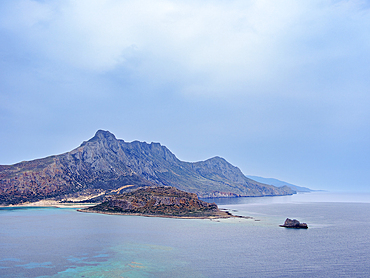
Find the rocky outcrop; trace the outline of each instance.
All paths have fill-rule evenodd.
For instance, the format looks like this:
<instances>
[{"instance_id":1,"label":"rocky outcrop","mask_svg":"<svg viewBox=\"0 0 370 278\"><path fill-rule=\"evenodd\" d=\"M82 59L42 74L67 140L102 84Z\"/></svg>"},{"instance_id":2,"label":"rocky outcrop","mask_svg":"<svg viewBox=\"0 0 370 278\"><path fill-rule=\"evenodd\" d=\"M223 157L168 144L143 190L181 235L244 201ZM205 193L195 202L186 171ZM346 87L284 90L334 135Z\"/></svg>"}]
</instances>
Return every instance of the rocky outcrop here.
<instances>
[{"instance_id":1,"label":"rocky outcrop","mask_svg":"<svg viewBox=\"0 0 370 278\"><path fill-rule=\"evenodd\" d=\"M111 132L99 130L93 138L82 143L78 148L66 153L35 160L22 162L17 164L0 166L0 204L6 205L50 199L61 201L75 200L83 196L87 201L89 196L101 196L129 191L144 186L173 186L184 191L194 193L201 197L244 196L265 196L286 195L296 193L287 187L279 188L254 181L244 176L240 170L222 158L216 157L201 162L191 163L181 161L164 146L158 143L132 142L127 142L117 139Z\"/></svg>"},{"instance_id":2,"label":"rocky outcrop","mask_svg":"<svg viewBox=\"0 0 370 278\"><path fill-rule=\"evenodd\" d=\"M91 212L111 214L137 215L146 216L174 217L179 218L227 218L232 216L229 213L219 210L216 204L212 203L209 203L199 200L196 194L184 192L172 187L167 186L165 187L149 187L137 189L137 190L120 195L112 196L108 197L107 200L96 206L79 210L83 212Z\"/></svg>"},{"instance_id":3,"label":"rocky outcrop","mask_svg":"<svg viewBox=\"0 0 370 278\"><path fill-rule=\"evenodd\" d=\"M278 225L281 227L290 228L303 229L307 229L308 227L309 226L305 223L300 223L298 220L294 219L293 220L288 218L287 218L284 223L283 225Z\"/></svg>"}]
</instances>

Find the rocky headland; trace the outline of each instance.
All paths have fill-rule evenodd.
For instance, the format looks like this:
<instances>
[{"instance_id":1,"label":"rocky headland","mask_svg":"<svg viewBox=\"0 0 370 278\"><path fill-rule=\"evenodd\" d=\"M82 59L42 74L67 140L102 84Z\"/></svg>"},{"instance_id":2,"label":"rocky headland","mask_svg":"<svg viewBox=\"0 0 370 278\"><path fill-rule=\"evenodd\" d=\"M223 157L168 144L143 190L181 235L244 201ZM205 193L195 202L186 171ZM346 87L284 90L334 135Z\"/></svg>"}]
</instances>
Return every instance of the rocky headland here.
<instances>
[{"instance_id":1,"label":"rocky headland","mask_svg":"<svg viewBox=\"0 0 370 278\"><path fill-rule=\"evenodd\" d=\"M198 199L197 195L193 193L188 193L169 186L165 186L163 187L147 187L138 189L134 191L109 197L100 204L95 206L78 210L81 212L88 212L108 214L134 215L141 216L163 217L174 218L227 218L234 217L226 211L220 211L215 203L208 203Z\"/></svg>"}]
</instances>

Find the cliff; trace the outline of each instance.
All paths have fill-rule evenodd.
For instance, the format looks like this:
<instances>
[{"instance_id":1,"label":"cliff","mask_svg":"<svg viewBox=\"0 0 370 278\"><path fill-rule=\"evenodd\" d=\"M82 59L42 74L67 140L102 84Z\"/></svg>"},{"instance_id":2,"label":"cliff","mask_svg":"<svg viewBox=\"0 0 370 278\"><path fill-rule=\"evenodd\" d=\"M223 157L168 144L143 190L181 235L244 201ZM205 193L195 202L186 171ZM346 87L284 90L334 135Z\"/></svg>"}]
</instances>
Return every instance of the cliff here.
<instances>
[{"instance_id":1,"label":"cliff","mask_svg":"<svg viewBox=\"0 0 370 278\"><path fill-rule=\"evenodd\" d=\"M31 161L22 162L12 165L0 165L0 204L6 205L50 199L61 201L101 200L104 195L117 194L144 186L173 186L184 191L194 193L201 197L268 196L292 194L296 193L287 187L278 188L273 186L257 182L244 176L240 170L222 158L216 157L201 162L191 163L181 161L165 147L158 143L132 142L127 142L117 139L110 132L99 130L95 136L70 152Z\"/></svg>"},{"instance_id":2,"label":"cliff","mask_svg":"<svg viewBox=\"0 0 370 278\"><path fill-rule=\"evenodd\" d=\"M84 212L92 212L110 214L138 215L143 216L156 216L165 217L188 218L227 218L232 216L229 213L219 210L216 204L212 204L199 200L196 194L184 192L172 187L167 186L165 187L147 187L138 189L134 191L123 194L108 197L107 200L96 206L78 210Z\"/></svg>"}]
</instances>

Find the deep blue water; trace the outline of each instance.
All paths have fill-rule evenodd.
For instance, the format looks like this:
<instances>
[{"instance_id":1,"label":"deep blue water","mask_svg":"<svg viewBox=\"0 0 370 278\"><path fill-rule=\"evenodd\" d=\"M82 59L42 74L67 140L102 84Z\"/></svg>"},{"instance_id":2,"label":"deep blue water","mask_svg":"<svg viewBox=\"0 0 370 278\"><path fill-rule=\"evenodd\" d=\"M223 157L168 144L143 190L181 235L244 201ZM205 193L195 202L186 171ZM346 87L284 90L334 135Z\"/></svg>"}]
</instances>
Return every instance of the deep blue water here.
<instances>
[{"instance_id":1,"label":"deep blue water","mask_svg":"<svg viewBox=\"0 0 370 278\"><path fill-rule=\"evenodd\" d=\"M281 197L214 199L220 207L232 210L234 214L252 216L254 219L234 219L215 221L103 215L78 212L74 209L36 208L0 209L0 277L256 277L295 277L299 276L314 277L370 277L370 195L315 193L308 193ZM295 218L310 225L308 230L300 230L280 228L286 217Z\"/></svg>"}]
</instances>

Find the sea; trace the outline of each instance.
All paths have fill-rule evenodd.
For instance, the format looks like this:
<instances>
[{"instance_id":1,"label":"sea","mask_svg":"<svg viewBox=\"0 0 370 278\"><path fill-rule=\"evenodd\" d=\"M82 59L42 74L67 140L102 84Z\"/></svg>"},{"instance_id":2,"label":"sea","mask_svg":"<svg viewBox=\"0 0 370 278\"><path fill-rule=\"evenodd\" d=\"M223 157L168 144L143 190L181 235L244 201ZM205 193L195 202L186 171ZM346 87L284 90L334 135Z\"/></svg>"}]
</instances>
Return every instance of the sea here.
<instances>
[{"instance_id":1,"label":"sea","mask_svg":"<svg viewBox=\"0 0 370 278\"><path fill-rule=\"evenodd\" d=\"M236 215L252 217L214 220L204 219L178 219L151 217L95 214L78 212L75 208L18 207L0 209L0 277L53 277L57 278L74 277L370 277L370 194L351 194L323 192L311 192L292 196L207 199ZM308 229L291 229L279 227L287 218L292 218L308 224Z\"/></svg>"}]
</instances>

